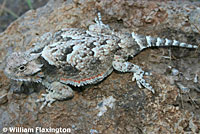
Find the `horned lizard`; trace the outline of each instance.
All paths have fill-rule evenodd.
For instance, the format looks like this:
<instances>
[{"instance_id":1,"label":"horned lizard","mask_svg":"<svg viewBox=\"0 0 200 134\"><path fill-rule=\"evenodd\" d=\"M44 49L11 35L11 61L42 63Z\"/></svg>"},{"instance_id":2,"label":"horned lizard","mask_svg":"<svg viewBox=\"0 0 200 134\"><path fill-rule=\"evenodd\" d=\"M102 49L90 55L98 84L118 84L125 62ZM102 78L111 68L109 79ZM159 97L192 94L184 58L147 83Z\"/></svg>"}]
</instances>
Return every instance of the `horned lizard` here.
<instances>
[{"instance_id":1,"label":"horned lizard","mask_svg":"<svg viewBox=\"0 0 200 134\"><path fill-rule=\"evenodd\" d=\"M73 97L74 94L72 88L68 85L79 87L84 85L97 83L101 81L111 73L113 69L122 72L132 72L133 76L132 80L137 82L137 84L140 88L144 87L153 93L155 92L151 85L144 80L143 76L145 72L138 66L127 61L129 57L133 57L139 53L144 49L149 47L170 46L175 46L189 48L197 48L197 46L178 42L180 41L166 39L156 38L148 36L139 35L135 33L126 33L116 32L110 29L108 25L104 24L101 20L101 15L99 14L95 19L96 23L89 26L88 30L76 28L65 28L60 30L53 34L51 33L47 33L42 36L40 42L37 42L33 48L25 52L13 52L7 59L7 64L5 68L5 73L9 78L20 81L29 81L42 83L46 88L47 94L43 94L41 99L38 99L37 102L44 102L41 107L41 110L45 105L51 106L51 104L57 100L61 100Z\"/></svg>"}]
</instances>

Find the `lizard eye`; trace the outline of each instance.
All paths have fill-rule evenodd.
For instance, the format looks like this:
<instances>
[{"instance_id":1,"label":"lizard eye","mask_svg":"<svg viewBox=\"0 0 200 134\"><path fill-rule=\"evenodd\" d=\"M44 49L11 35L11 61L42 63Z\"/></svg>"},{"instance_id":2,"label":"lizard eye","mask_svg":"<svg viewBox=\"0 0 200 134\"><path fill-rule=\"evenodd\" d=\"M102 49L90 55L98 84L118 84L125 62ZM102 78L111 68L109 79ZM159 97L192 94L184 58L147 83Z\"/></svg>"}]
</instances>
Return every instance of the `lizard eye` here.
<instances>
[{"instance_id":1,"label":"lizard eye","mask_svg":"<svg viewBox=\"0 0 200 134\"><path fill-rule=\"evenodd\" d=\"M25 66L23 65L22 64L19 68L19 71L24 71L25 70Z\"/></svg>"}]
</instances>

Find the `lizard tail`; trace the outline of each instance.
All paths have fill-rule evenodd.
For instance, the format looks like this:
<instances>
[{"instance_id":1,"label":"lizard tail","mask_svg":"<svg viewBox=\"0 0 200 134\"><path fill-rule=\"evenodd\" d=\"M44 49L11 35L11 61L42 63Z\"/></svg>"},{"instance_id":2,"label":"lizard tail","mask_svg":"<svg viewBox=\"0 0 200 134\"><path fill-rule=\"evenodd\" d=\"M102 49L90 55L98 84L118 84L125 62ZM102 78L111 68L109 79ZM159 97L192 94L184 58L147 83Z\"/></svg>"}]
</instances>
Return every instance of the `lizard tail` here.
<instances>
[{"instance_id":1,"label":"lizard tail","mask_svg":"<svg viewBox=\"0 0 200 134\"><path fill-rule=\"evenodd\" d=\"M136 43L139 45L140 49L141 50L149 47L153 47L168 46L174 46L188 48L198 48L198 46L197 45L193 45L179 42L180 41L165 39L167 38L163 39L158 37L159 38L155 38L150 36L138 35L134 33L132 33L132 36Z\"/></svg>"}]
</instances>

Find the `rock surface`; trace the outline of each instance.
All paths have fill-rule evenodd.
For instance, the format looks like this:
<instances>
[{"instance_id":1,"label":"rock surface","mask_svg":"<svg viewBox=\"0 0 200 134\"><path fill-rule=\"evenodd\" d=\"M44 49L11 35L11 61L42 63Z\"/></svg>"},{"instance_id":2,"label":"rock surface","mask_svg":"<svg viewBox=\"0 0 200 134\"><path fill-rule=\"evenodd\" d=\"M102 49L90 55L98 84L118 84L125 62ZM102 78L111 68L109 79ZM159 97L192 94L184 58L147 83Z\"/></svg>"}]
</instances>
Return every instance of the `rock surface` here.
<instances>
[{"instance_id":1,"label":"rock surface","mask_svg":"<svg viewBox=\"0 0 200 134\"><path fill-rule=\"evenodd\" d=\"M103 22L110 25L113 29L125 32L129 32L133 31L142 34L163 37L193 44L200 44L200 35L198 30L194 30L194 24L198 26L198 18L194 19L190 16L196 15L197 11L197 7L200 7L200 2L179 1L168 1L162 2L158 1L142 1L132 0L128 1L114 0L109 1L105 0L98 1L92 0L57 0L50 0L47 5L36 10L31 10L19 18L10 25L7 30L0 34L0 77L0 133L3 127L13 127L34 128L38 127L49 128L71 128L71 133L78 134L94 133L111 134L172 133L200 133L200 102L199 98L200 92L199 81L194 82L195 76L200 76L199 51L176 48L147 49L130 61L140 66L146 71L150 71L153 75L145 77L156 90L156 94L152 94L145 89L139 89L135 82L131 81L131 74L127 73L125 74L114 72L101 83L76 89L76 93L73 99L54 103L51 108L47 107L42 111L39 110L40 105L34 102L44 90L43 86L32 83L17 83L6 78L3 72L3 68L5 64L5 58L11 53L15 51L25 51L32 47L33 43L37 41L41 35L47 32L53 32L65 27L89 28L87 27L94 22L97 11L101 11ZM176 83L178 82L191 90L184 91ZM174 68L179 71L178 75L174 76L171 70ZM23 91L23 93L13 93L13 92ZM102 106L104 111L100 114Z\"/></svg>"}]
</instances>

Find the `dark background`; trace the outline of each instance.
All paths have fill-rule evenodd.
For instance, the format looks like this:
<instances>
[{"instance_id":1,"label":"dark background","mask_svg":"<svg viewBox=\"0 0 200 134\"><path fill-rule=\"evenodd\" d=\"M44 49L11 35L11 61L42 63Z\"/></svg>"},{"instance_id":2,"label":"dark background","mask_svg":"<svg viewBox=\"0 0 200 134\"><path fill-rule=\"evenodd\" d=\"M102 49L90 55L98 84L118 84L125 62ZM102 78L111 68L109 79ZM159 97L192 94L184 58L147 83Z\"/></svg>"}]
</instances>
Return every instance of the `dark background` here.
<instances>
[{"instance_id":1,"label":"dark background","mask_svg":"<svg viewBox=\"0 0 200 134\"><path fill-rule=\"evenodd\" d=\"M49 0L0 0L0 32L2 32L6 29L9 24L23 14L27 11L33 9L37 9L37 8L45 5L48 1Z\"/></svg>"}]
</instances>

